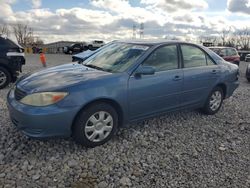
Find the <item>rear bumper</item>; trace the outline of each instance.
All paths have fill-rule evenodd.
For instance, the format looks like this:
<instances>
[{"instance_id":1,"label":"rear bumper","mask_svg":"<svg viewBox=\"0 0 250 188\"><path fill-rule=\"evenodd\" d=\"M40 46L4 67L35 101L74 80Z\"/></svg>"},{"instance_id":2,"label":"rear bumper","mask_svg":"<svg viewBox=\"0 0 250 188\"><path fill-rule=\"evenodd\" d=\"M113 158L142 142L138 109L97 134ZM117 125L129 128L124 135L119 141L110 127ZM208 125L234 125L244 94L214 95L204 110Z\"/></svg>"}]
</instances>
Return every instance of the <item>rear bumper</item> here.
<instances>
[{"instance_id":1,"label":"rear bumper","mask_svg":"<svg viewBox=\"0 0 250 188\"><path fill-rule=\"evenodd\" d=\"M13 90L11 90L8 95L8 100L7 100L9 112L11 120L17 129L23 132L26 136L34 138L38 138L61 137L67 137L71 136L71 127L75 117L80 107L73 107L67 108L59 107L56 105L52 105L45 107L34 107L22 104L15 100Z\"/></svg>"},{"instance_id":2,"label":"rear bumper","mask_svg":"<svg viewBox=\"0 0 250 188\"><path fill-rule=\"evenodd\" d=\"M248 67L247 66L246 73L246 78L250 78L250 68Z\"/></svg>"}]
</instances>

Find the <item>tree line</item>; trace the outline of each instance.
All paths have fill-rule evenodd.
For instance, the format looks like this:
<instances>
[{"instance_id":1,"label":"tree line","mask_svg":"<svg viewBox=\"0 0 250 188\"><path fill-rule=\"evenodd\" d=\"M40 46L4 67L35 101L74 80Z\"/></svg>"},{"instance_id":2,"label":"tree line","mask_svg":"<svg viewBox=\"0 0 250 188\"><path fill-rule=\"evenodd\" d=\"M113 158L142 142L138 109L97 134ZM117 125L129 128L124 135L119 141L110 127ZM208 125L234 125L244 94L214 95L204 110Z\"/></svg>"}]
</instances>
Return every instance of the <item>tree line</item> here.
<instances>
[{"instance_id":1,"label":"tree line","mask_svg":"<svg viewBox=\"0 0 250 188\"><path fill-rule=\"evenodd\" d=\"M246 27L246 28L234 31L233 31L231 27L230 28L224 29L219 33L215 36L216 35L205 35L199 36L199 39L200 43L209 42L215 45L232 47L236 47L237 49L246 50L250 50L250 27ZM40 38L35 36L33 28L29 27L30 26L23 24L20 23L9 26L6 24L0 25L0 35L5 35L8 37L12 33L13 33L16 39L19 44L25 47L36 46L42 45L44 43L43 42Z\"/></svg>"},{"instance_id":2,"label":"tree line","mask_svg":"<svg viewBox=\"0 0 250 188\"><path fill-rule=\"evenodd\" d=\"M24 47L29 47L42 45L43 43L43 41L38 37L34 35L34 31L33 28L29 27L30 26L23 24L19 23L10 26L6 24L4 24L0 25L0 36L3 35L9 37L11 33L14 34L15 37L18 43L19 44Z\"/></svg>"},{"instance_id":3,"label":"tree line","mask_svg":"<svg viewBox=\"0 0 250 188\"><path fill-rule=\"evenodd\" d=\"M250 50L250 28L248 27L245 28L234 31L233 32L232 28L223 29L218 35L214 36L204 36L204 35L199 37L201 43L206 42L210 42L219 46L223 46L234 47L238 49L245 50Z\"/></svg>"}]
</instances>

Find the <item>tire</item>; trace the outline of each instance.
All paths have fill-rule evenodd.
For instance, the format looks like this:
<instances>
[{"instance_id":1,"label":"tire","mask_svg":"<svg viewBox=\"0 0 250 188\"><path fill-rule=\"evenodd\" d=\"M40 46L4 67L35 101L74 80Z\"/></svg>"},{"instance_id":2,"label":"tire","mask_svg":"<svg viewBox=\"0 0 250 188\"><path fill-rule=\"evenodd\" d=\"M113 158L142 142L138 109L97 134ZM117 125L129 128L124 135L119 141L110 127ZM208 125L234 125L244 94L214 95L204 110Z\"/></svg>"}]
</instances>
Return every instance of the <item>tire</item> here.
<instances>
[{"instance_id":1,"label":"tire","mask_svg":"<svg viewBox=\"0 0 250 188\"><path fill-rule=\"evenodd\" d=\"M221 107L222 103L223 103L224 95L223 91L221 87L215 87L209 95L206 102L204 108L203 106L202 112L208 115L212 115L218 112ZM215 100L214 102L214 106L212 105L212 101ZM217 99L217 104L216 102Z\"/></svg>"},{"instance_id":2,"label":"tire","mask_svg":"<svg viewBox=\"0 0 250 188\"><path fill-rule=\"evenodd\" d=\"M85 46L83 47L83 51L85 51L89 49L87 48L89 47Z\"/></svg>"},{"instance_id":3,"label":"tire","mask_svg":"<svg viewBox=\"0 0 250 188\"><path fill-rule=\"evenodd\" d=\"M247 78L248 82L250 82L250 78Z\"/></svg>"},{"instance_id":4,"label":"tire","mask_svg":"<svg viewBox=\"0 0 250 188\"><path fill-rule=\"evenodd\" d=\"M93 46L91 45L89 45L88 48L89 50L93 50Z\"/></svg>"},{"instance_id":5,"label":"tire","mask_svg":"<svg viewBox=\"0 0 250 188\"><path fill-rule=\"evenodd\" d=\"M11 75L9 71L3 67L0 67L0 89L2 89L6 87L11 81Z\"/></svg>"},{"instance_id":6,"label":"tire","mask_svg":"<svg viewBox=\"0 0 250 188\"><path fill-rule=\"evenodd\" d=\"M115 133L118 127L118 115L115 109L110 105L106 103L96 103L92 105L81 111L79 115L77 116L75 121L73 125L73 129L72 134L74 140L78 143L84 146L89 147L95 147L101 145L105 143L111 139ZM104 120L108 121L106 122L108 123L104 123Z\"/></svg>"}]
</instances>

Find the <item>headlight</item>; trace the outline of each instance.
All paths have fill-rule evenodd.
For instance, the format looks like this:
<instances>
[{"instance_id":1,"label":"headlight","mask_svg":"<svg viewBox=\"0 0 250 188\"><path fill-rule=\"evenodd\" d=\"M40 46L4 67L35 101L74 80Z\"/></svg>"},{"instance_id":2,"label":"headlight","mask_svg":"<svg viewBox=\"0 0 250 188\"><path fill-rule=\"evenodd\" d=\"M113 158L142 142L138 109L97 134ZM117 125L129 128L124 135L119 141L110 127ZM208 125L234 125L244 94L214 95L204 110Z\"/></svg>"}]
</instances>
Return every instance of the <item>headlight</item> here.
<instances>
[{"instance_id":1,"label":"headlight","mask_svg":"<svg viewBox=\"0 0 250 188\"><path fill-rule=\"evenodd\" d=\"M58 102L67 96L69 94L66 92L44 92L40 93L35 93L27 96L20 100L21 103L34 106L45 106L57 103Z\"/></svg>"}]
</instances>

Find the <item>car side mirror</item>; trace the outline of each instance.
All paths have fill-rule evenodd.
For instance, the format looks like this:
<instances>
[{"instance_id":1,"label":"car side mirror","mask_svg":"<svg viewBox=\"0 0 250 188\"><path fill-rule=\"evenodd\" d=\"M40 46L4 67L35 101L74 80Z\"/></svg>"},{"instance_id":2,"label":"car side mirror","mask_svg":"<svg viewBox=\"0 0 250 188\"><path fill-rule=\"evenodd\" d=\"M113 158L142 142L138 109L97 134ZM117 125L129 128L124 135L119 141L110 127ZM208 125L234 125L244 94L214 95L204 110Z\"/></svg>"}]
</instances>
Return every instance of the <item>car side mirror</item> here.
<instances>
[{"instance_id":1,"label":"car side mirror","mask_svg":"<svg viewBox=\"0 0 250 188\"><path fill-rule=\"evenodd\" d=\"M142 66L138 67L138 68L135 73L135 75L153 75L155 72L155 68L151 66Z\"/></svg>"},{"instance_id":2,"label":"car side mirror","mask_svg":"<svg viewBox=\"0 0 250 188\"><path fill-rule=\"evenodd\" d=\"M223 54L219 54L220 57L224 57L224 55Z\"/></svg>"}]
</instances>

